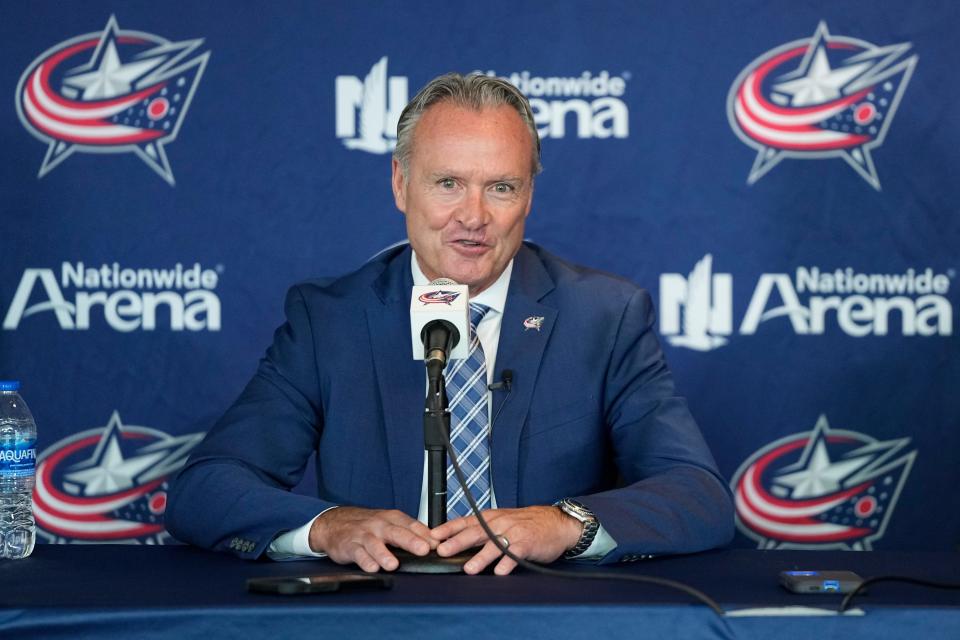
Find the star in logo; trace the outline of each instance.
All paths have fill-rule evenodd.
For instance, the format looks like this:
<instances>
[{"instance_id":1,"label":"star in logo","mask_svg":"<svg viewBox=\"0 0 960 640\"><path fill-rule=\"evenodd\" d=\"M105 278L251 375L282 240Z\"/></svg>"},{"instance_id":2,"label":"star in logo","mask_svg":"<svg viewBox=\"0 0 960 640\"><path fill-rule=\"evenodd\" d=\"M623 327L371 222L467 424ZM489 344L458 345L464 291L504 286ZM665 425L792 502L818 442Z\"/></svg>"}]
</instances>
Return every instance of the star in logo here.
<instances>
[{"instance_id":1,"label":"star in logo","mask_svg":"<svg viewBox=\"0 0 960 640\"><path fill-rule=\"evenodd\" d=\"M795 467L801 470L785 473L777 477L774 482L791 488L790 498L795 499L817 497L839 491L842 487L842 480L850 476L853 472L867 464L873 456L861 456L836 462L830 460L826 445L821 433L821 438L811 442L812 448L808 445L800 462L790 467L784 467L785 472Z\"/></svg>"},{"instance_id":2,"label":"star in logo","mask_svg":"<svg viewBox=\"0 0 960 640\"><path fill-rule=\"evenodd\" d=\"M785 487L791 499L801 499L816 498L843 490L883 473L882 467L895 454L909 444L909 437L885 441L876 441L846 452L838 458L831 459L829 452L829 437L835 437L825 416L820 416L797 462L781 468L772 482L779 487L777 492L786 496Z\"/></svg>"},{"instance_id":3,"label":"star in logo","mask_svg":"<svg viewBox=\"0 0 960 640\"><path fill-rule=\"evenodd\" d=\"M114 34L111 39L105 41L98 66L96 63L96 54L90 63L66 78L63 84L83 90L82 97L85 101L111 98L131 92L135 80L146 74L164 61L164 56L133 62L126 64L121 64L117 50ZM89 68L97 65L95 71L83 72L83 68Z\"/></svg>"},{"instance_id":4,"label":"star in logo","mask_svg":"<svg viewBox=\"0 0 960 640\"><path fill-rule=\"evenodd\" d=\"M187 454L202 439L202 433L176 437L169 436L162 440L131 450L131 438L124 438L123 426L118 412L114 411L90 459L76 465L64 475L64 488L76 495L93 496L107 495L135 487L168 474L182 466Z\"/></svg>"},{"instance_id":5,"label":"star in logo","mask_svg":"<svg viewBox=\"0 0 960 640\"><path fill-rule=\"evenodd\" d=\"M803 77L775 84L774 88L778 91L792 95L790 102L791 106L800 107L822 103L839 98L842 94L842 88L869 67L869 63L853 64L836 69L831 69L827 54L821 42L815 50L811 63L807 65L807 70L802 67L792 74L786 74L784 78L799 75Z\"/></svg>"}]
</instances>

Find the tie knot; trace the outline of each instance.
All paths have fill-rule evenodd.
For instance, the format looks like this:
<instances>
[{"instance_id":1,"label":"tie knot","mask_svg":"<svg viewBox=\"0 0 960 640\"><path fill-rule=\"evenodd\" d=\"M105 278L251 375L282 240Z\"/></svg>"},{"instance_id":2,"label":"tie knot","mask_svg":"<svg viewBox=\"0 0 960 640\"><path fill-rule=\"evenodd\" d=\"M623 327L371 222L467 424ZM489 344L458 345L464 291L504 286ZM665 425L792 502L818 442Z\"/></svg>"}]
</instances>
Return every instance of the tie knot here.
<instances>
[{"instance_id":1,"label":"tie knot","mask_svg":"<svg viewBox=\"0 0 960 640\"><path fill-rule=\"evenodd\" d=\"M469 307L470 305L470 322L474 329L474 331L490 308L485 305L470 302Z\"/></svg>"}]
</instances>

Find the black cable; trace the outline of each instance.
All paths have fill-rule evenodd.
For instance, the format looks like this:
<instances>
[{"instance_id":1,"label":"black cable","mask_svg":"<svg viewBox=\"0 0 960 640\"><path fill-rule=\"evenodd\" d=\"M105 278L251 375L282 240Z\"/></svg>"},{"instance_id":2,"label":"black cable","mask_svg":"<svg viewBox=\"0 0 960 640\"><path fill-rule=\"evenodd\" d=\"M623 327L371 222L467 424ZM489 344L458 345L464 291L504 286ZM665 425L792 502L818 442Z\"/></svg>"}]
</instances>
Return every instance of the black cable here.
<instances>
[{"instance_id":1,"label":"black cable","mask_svg":"<svg viewBox=\"0 0 960 640\"><path fill-rule=\"evenodd\" d=\"M512 384L507 386L506 387L506 395L501 402L499 407L495 413L490 423L491 431L494 423L499 416L503 409L509 399L512 392Z\"/></svg>"},{"instance_id":2,"label":"black cable","mask_svg":"<svg viewBox=\"0 0 960 640\"><path fill-rule=\"evenodd\" d=\"M903 582L927 587L943 589L960 589L960 583L951 583L941 582L905 576L887 575L889 576L879 576L867 578L862 582L852 591L845 596L840 605L839 612L844 613L855 596L863 592L868 585L875 584L881 582Z\"/></svg>"},{"instance_id":3,"label":"black cable","mask_svg":"<svg viewBox=\"0 0 960 640\"><path fill-rule=\"evenodd\" d=\"M508 546L503 545L498 537L492 530L481 513L472 493L467 486L467 482L457 460L455 452L448 437L445 442L445 446L459 484L470 505L472 511L487 536L503 554L513 560L520 566L537 573L555 577L581 579L609 579L652 584L682 591L711 608L720 617L726 613L714 600L699 590L677 581L651 576L594 571L588 572L577 572L547 568L538 564L518 557L508 550Z\"/></svg>"}]
</instances>

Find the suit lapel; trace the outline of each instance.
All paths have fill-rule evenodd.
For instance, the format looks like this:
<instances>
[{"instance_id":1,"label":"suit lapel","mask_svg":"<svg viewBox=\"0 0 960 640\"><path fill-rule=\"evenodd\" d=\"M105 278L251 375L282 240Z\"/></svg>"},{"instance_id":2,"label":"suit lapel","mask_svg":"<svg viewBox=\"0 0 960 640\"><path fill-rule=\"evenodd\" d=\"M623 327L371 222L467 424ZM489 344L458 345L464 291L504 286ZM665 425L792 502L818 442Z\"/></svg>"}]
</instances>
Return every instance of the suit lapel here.
<instances>
[{"instance_id":1,"label":"suit lapel","mask_svg":"<svg viewBox=\"0 0 960 640\"><path fill-rule=\"evenodd\" d=\"M524 245L515 258L511 282L500 330L500 338L497 353L495 379L507 368L513 371L512 389L508 396L501 391L493 399L493 414L503 407L492 428L492 469L494 490L498 507L513 508L519 504L519 445L522 429L526 419L545 349L558 316L558 310L540 302L541 298L554 288L553 281L534 252Z\"/></svg>"},{"instance_id":2,"label":"suit lapel","mask_svg":"<svg viewBox=\"0 0 960 640\"><path fill-rule=\"evenodd\" d=\"M409 270L410 250L408 246L389 262L385 270L372 286L377 298L367 308L367 318L373 352L374 365L380 394L381 406L396 507L416 518L419 509L423 463L423 407L425 392L424 364L412 358L409 345L409 298L413 280Z\"/></svg>"}]
</instances>

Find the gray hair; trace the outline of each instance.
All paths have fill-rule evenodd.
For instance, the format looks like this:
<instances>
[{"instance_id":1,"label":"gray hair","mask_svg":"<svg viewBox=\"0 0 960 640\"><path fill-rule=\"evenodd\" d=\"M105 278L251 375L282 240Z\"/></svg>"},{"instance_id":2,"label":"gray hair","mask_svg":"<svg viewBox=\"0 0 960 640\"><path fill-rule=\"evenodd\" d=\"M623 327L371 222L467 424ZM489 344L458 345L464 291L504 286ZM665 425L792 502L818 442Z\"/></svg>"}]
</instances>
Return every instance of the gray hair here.
<instances>
[{"instance_id":1,"label":"gray hair","mask_svg":"<svg viewBox=\"0 0 960 640\"><path fill-rule=\"evenodd\" d=\"M397 143L392 155L402 166L404 181L408 179L409 158L412 152L414 130L423 113L434 104L448 101L457 105L478 110L486 107L509 106L515 109L530 132L533 147L531 175L536 176L542 169L540 158L541 143L528 100L514 85L502 79L477 73L468 74L448 73L433 79L407 104L400 116L397 128Z\"/></svg>"}]
</instances>

